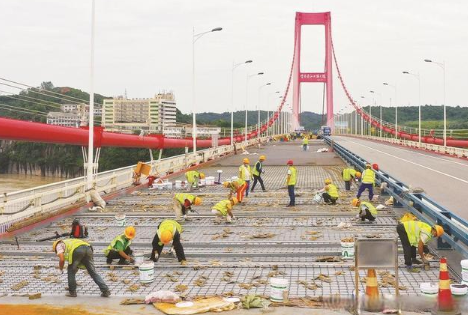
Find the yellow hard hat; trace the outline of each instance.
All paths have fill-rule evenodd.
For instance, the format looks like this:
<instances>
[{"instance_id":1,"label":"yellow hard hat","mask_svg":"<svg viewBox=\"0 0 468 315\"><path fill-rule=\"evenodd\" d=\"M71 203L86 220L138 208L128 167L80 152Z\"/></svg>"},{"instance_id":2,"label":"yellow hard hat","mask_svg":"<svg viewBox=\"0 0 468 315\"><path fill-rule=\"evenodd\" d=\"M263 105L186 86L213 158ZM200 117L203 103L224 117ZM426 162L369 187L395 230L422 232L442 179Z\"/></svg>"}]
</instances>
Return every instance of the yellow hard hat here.
<instances>
[{"instance_id":1,"label":"yellow hard hat","mask_svg":"<svg viewBox=\"0 0 468 315\"><path fill-rule=\"evenodd\" d=\"M203 173L199 173L200 179L205 179L205 174Z\"/></svg>"},{"instance_id":2,"label":"yellow hard hat","mask_svg":"<svg viewBox=\"0 0 468 315\"><path fill-rule=\"evenodd\" d=\"M366 168L370 168L369 169L371 168L371 164L370 163L366 163Z\"/></svg>"},{"instance_id":3,"label":"yellow hard hat","mask_svg":"<svg viewBox=\"0 0 468 315\"><path fill-rule=\"evenodd\" d=\"M232 197L231 200L234 205L238 204L238 199L236 197Z\"/></svg>"},{"instance_id":4,"label":"yellow hard hat","mask_svg":"<svg viewBox=\"0 0 468 315\"><path fill-rule=\"evenodd\" d=\"M53 242L52 248L54 252L56 252L56 248L58 243L62 241L61 240L57 240Z\"/></svg>"},{"instance_id":5,"label":"yellow hard hat","mask_svg":"<svg viewBox=\"0 0 468 315\"><path fill-rule=\"evenodd\" d=\"M361 172L356 172L355 174L356 178L361 178L362 174Z\"/></svg>"},{"instance_id":6,"label":"yellow hard hat","mask_svg":"<svg viewBox=\"0 0 468 315\"><path fill-rule=\"evenodd\" d=\"M332 182L332 180L327 178L326 180L325 178L325 184L331 184Z\"/></svg>"},{"instance_id":7,"label":"yellow hard hat","mask_svg":"<svg viewBox=\"0 0 468 315\"><path fill-rule=\"evenodd\" d=\"M266 156L265 155L261 155L259 158L259 160L266 160Z\"/></svg>"},{"instance_id":8,"label":"yellow hard hat","mask_svg":"<svg viewBox=\"0 0 468 315\"><path fill-rule=\"evenodd\" d=\"M223 186L226 188L228 188L230 184L230 183L226 181L227 182L223 182Z\"/></svg>"},{"instance_id":9,"label":"yellow hard hat","mask_svg":"<svg viewBox=\"0 0 468 315\"><path fill-rule=\"evenodd\" d=\"M434 225L433 228L436 232L437 237L439 237L443 235L444 234L444 230L442 226L438 225Z\"/></svg>"},{"instance_id":10,"label":"yellow hard hat","mask_svg":"<svg viewBox=\"0 0 468 315\"><path fill-rule=\"evenodd\" d=\"M168 230L164 230L161 234L161 241L163 244L167 244L170 243L173 239L173 234Z\"/></svg>"},{"instance_id":11,"label":"yellow hard hat","mask_svg":"<svg viewBox=\"0 0 468 315\"><path fill-rule=\"evenodd\" d=\"M197 206L201 204L202 203L202 199L199 197L195 197L194 201L194 205L198 205Z\"/></svg>"},{"instance_id":12,"label":"yellow hard hat","mask_svg":"<svg viewBox=\"0 0 468 315\"><path fill-rule=\"evenodd\" d=\"M243 161L244 164L249 164L250 162L248 158L244 158Z\"/></svg>"},{"instance_id":13,"label":"yellow hard hat","mask_svg":"<svg viewBox=\"0 0 468 315\"><path fill-rule=\"evenodd\" d=\"M135 237L136 231L134 227L133 226L129 226L128 228L127 226L124 232L125 237L129 239L133 239Z\"/></svg>"},{"instance_id":14,"label":"yellow hard hat","mask_svg":"<svg viewBox=\"0 0 468 315\"><path fill-rule=\"evenodd\" d=\"M360 202L360 200L356 198L355 197L352 201L352 205L355 207L359 206Z\"/></svg>"}]
</instances>

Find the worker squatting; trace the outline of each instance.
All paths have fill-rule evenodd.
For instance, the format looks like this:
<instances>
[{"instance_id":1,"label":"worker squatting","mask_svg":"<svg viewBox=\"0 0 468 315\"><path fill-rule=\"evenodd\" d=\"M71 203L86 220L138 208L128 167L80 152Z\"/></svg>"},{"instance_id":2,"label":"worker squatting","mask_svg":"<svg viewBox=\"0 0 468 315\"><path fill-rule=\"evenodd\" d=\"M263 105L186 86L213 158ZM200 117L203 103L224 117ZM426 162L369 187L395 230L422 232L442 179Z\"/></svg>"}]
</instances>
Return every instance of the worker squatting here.
<instances>
[{"instance_id":1,"label":"worker squatting","mask_svg":"<svg viewBox=\"0 0 468 315\"><path fill-rule=\"evenodd\" d=\"M179 221L184 220L190 220L188 216L189 211L196 211L192 208L202 204L202 199L191 192L198 188L199 180L206 176L202 173L192 170L185 173L187 184L187 192L174 194L173 207L175 219L164 219L157 227L152 243L152 250L150 258L154 263L158 261L164 246L172 244L170 251L174 253L181 265L187 265L186 258L181 240L183 229ZM59 259L59 269L63 272L65 262L68 263L67 271L68 275L68 292L66 296L77 297L75 275L79 268L86 269L101 291L101 297L107 297L111 294L107 285L96 271L94 266L93 247L82 239L87 237L87 229L75 219L72 225L72 231L69 238L55 241L52 247ZM249 159L245 158L239 169L238 178L222 183L228 190L227 198L219 201L212 207L211 212L216 216L216 220L225 220L228 224L235 220L233 209L235 205L241 205L245 204L244 198L254 191L258 182L263 191L267 191L262 178L264 173L263 166L266 157L262 155L252 169ZM396 229L403 247L405 264L409 271L414 271L413 264L427 264L426 251L426 244L434 237L440 237L444 232L443 228L438 225L431 226L426 223L419 221L414 216L407 214L401 219ZM358 188L357 196L352 201L352 205L358 208L357 219L363 221L375 221L378 215L378 211L372 203L375 180L375 171L379 166L367 164L362 174L349 166L342 171L342 177L347 191L354 185ZM104 251L107 264L112 264L115 259L119 265L134 264L133 252L130 246L136 235L136 230L132 225L125 228L122 234L116 236L110 243ZM317 191L313 201L335 206L339 197L339 188L329 179L325 179L323 188ZM285 181L290 199L287 207L296 207L295 188L297 183L298 173L293 161L289 159L287 163L287 171L285 175ZM360 200L362 193L368 190L368 201ZM418 253L422 260L416 259Z\"/></svg>"}]
</instances>

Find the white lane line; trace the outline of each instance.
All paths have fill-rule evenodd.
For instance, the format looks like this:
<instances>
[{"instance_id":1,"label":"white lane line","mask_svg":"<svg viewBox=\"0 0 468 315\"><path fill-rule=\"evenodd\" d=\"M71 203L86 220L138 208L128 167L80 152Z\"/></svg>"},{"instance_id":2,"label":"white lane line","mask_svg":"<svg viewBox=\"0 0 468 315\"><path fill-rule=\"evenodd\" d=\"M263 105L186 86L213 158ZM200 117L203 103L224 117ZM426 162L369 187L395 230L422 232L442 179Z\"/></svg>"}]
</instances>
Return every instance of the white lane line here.
<instances>
[{"instance_id":1,"label":"white lane line","mask_svg":"<svg viewBox=\"0 0 468 315\"><path fill-rule=\"evenodd\" d=\"M420 167L434 172L451 178L462 182L468 185L468 181L457 177L437 170L417 163L391 154L374 148L370 147L366 145L349 140L348 141L350 142L378 152L406 162Z\"/></svg>"}]
</instances>

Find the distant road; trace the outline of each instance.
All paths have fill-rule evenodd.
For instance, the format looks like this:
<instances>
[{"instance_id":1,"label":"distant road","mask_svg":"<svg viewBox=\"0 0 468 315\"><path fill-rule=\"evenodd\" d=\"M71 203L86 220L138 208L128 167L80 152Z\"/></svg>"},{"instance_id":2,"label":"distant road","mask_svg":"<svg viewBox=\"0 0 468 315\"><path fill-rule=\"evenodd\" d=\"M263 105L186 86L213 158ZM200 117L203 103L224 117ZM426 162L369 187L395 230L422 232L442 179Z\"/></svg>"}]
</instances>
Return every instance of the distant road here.
<instances>
[{"instance_id":1,"label":"distant road","mask_svg":"<svg viewBox=\"0 0 468 315\"><path fill-rule=\"evenodd\" d=\"M346 137L334 136L333 138L336 142L370 162L375 163L382 169L411 187L418 187L423 188L428 196L454 213L468 221L468 162L460 159L443 156L426 152L368 140Z\"/></svg>"}]
</instances>

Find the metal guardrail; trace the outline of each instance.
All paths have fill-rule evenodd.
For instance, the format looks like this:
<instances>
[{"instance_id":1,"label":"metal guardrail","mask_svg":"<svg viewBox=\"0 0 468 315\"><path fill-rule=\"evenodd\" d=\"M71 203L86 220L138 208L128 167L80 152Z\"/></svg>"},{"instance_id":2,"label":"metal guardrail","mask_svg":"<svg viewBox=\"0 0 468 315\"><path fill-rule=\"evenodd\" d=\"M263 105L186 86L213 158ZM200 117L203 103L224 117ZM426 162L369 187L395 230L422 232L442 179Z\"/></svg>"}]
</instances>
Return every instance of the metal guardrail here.
<instances>
[{"instance_id":1,"label":"metal guardrail","mask_svg":"<svg viewBox=\"0 0 468 315\"><path fill-rule=\"evenodd\" d=\"M5 233L11 225L34 215L57 211L58 210L85 202L87 197L86 187L87 187L85 176L72 179L36 187L20 191L3 194L0 198L0 234ZM197 151L196 155L189 153L176 156L148 162L152 167L152 172L162 176L181 171L189 167L221 157L234 151L234 146L228 145ZM133 182L133 173L135 165L95 174L94 188L101 194L108 194L131 186ZM235 147L248 146L258 143L257 138L249 140L247 143L237 143ZM267 138L261 138L262 142Z\"/></svg>"},{"instance_id":2,"label":"metal guardrail","mask_svg":"<svg viewBox=\"0 0 468 315\"><path fill-rule=\"evenodd\" d=\"M394 207L405 207L419 219L432 225L437 224L442 225L445 231L444 235L439 239L437 244L439 249L445 249L454 248L466 258L468 258L468 222L462 218L452 213L423 193L412 193L409 186L380 169L375 172L378 185L384 182L388 185L384 191L394 197ZM356 154L336 143L330 137L325 137L326 143L332 147L346 162L362 171L364 170L365 166L368 162Z\"/></svg>"}]
</instances>

